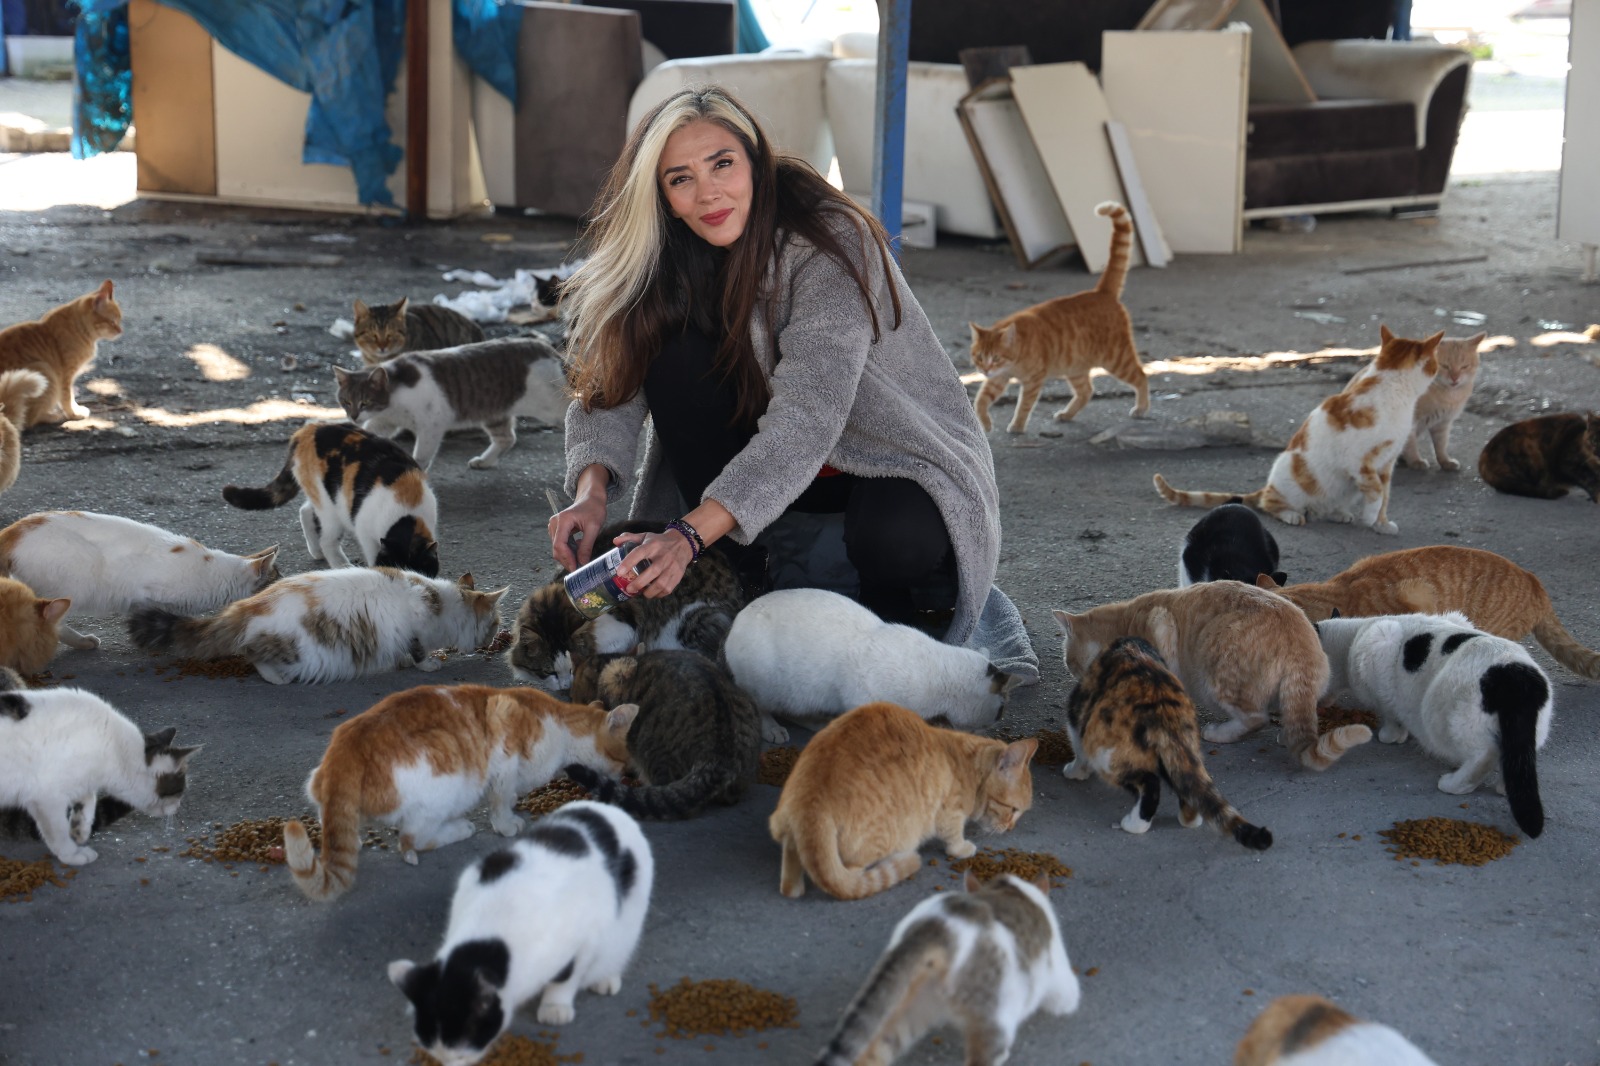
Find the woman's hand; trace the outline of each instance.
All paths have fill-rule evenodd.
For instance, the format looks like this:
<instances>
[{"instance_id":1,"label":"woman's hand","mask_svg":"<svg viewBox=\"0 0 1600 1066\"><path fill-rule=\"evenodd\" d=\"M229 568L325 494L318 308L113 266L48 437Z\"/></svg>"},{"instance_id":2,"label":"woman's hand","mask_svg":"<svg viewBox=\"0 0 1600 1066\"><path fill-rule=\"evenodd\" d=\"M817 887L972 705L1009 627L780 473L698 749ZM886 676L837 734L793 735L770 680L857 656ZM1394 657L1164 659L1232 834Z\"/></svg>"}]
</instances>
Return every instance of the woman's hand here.
<instances>
[{"instance_id":1,"label":"woman's hand","mask_svg":"<svg viewBox=\"0 0 1600 1066\"><path fill-rule=\"evenodd\" d=\"M629 543L637 544L625 558L615 580L630 597L660 598L670 594L681 580L694 557L693 549L684 534L670 528L663 533L626 533L615 537L614 544L618 546Z\"/></svg>"},{"instance_id":2,"label":"woman's hand","mask_svg":"<svg viewBox=\"0 0 1600 1066\"><path fill-rule=\"evenodd\" d=\"M596 464L585 468L578 480L578 494L574 503L551 517L547 527L551 540L552 557L570 572L589 561L593 553L596 538L605 521L607 506L606 488L611 476L603 466ZM575 556L569 541L574 533L581 533Z\"/></svg>"}]
</instances>

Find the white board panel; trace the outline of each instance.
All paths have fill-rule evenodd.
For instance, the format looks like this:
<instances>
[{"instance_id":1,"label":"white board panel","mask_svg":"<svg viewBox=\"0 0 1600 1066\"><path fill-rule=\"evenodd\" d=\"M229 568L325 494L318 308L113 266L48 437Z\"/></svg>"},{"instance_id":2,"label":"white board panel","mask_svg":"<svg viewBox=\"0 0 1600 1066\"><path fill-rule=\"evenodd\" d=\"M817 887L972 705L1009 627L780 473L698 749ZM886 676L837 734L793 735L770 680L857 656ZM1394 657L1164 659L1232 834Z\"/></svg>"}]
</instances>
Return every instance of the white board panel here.
<instances>
[{"instance_id":1,"label":"white board panel","mask_svg":"<svg viewBox=\"0 0 1600 1066\"><path fill-rule=\"evenodd\" d=\"M1569 43L1570 70L1568 75L1557 233L1559 238L1585 244L1600 244L1600 0L1574 0Z\"/></svg>"},{"instance_id":2,"label":"white board panel","mask_svg":"<svg viewBox=\"0 0 1600 1066\"><path fill-rule=\"evenodd\" d=\"M1007 86L992 83L966 95L957 110L1018 258L1024 267L1031 267L1052 256L1074 247L1073 233L1050 184L1047 173Z\"/></svg>"},{"instance_id":3,"label":"white board panel","mask_svg":"<svg viewBox=\"0 0 1600 1066\"><path fill-rule=\"evenodd\" d=\"M1128 200L1127 204L1141 248L1149 265L1158 268L1166 266L1172 256L1159 224L1158 218L1145 191L1131 143L1125 126L1119 121L1111 120L1106 123L1106 131Z\"/></svg>"}]
</instances>

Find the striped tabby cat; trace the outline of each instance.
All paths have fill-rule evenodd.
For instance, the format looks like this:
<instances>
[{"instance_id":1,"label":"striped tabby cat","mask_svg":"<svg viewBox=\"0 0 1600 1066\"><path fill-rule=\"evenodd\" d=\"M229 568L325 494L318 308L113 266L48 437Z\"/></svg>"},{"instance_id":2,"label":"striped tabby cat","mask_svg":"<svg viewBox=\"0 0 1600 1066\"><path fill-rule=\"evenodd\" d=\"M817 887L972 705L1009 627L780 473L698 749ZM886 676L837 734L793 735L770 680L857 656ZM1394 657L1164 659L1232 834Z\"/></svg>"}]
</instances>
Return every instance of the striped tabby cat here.
<instances>
[{"instance_id":1,"label":"striped tabby cat","mask_svg":"<svg viewBox=\"0 0 1600 1066\"><path fill-rule=\"evenodd\" d=\"M459 312L435 304L410 305L408 297L393 304L369 306L360 300L354 301L354 339L367 365L375 365L403 352L436 350L485 340L485 334L478 324Z\"/></svg>"}]
</instances>

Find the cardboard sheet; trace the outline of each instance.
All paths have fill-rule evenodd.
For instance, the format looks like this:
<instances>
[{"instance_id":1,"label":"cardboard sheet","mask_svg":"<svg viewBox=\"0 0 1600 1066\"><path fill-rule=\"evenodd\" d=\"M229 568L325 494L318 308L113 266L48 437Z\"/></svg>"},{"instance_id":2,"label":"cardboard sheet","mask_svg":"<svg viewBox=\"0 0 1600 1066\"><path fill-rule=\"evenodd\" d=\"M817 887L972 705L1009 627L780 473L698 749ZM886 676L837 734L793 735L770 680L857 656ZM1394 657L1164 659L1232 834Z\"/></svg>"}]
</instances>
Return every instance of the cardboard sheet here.
<instances>
[{"instance_id":1,"label":"cardboard sheet","mask_svg":"<svg viewBox=\"0 0 1600 1066\"><path fill-rule=\"evenodd\" d=\"M999 79L982 84L963 97L957 112L1017 260L1025 268L1032 268L1073 250L1073 235L1013 97L1009 80Z\"/></svg>"}]
</instances>

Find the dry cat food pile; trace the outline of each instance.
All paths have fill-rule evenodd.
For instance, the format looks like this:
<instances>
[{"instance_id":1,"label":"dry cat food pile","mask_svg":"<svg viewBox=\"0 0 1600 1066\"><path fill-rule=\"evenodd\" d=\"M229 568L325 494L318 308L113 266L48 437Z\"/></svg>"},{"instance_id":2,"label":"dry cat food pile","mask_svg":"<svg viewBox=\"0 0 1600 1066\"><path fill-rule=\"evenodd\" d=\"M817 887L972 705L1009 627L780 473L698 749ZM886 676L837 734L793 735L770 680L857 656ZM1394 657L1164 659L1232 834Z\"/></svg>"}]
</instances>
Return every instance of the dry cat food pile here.
<instances>
[{"instance_id":1,"label":"dry cat food pile","mask_svg":"<svg viewBox=\"0 0 1600 1066\"><path fill-rule=\"evenodd\" d=\"M1440 817L1395 822L1393 829L1380 831L1380 835L1388 841L1387 847L1397 861L1407 859L1432 859L1437 865L1452 864L1479 866L1508 855L1520 841L1519 837L1504 832L1490 825Z\"/></svg>"},{"instance_id":2,"label":"dry cat food pile","mask_svg":"<svg viewBox=\"0 0 1600 1066\"><path fill-rule=\"evenodd\" d=\"M498 632L491 642L480 650L488 657L498 654L509 648L515 638L510 629L503 629Z\"/></svg>"},{"instance_id":3,"label":"dry cat food pile","mask_svg":"<svg viewBox=\"0 0 1600 1066\"><path fill-rule=\"evenodd\" d=\"M1053 855L1040 852L1028 852L1012 848L995 851L985 849L970 857L950 863L950 869L956 872L951 876L958 876L970 870L982 880L987 881L1004 874L1012 874L1029 881L1044 873L1051 878L1052 884L1072 876L1073 871Z\"/></svg>"},{"instance_id":4,"label":"dry cat food pile","mask_svg":"<svg viewBox=\"0 0 1600 1066\"><path fill-rule=\"evenodd\" d=\"M1074 753L1069 736L1065 730L1042 729L1035 736L1039 743L1032 762L1034 765L1055 766L1059 765L1063 766L1073 761Z\"/></svg>"},{"instance_id":5,"label":"dry cat food pile","mask_svg":"<svg viewBox=\"0 0 1600 1066\"><path fill-rule=\"evenodd\" d=\"M663 992L653 983L648 986L651 996L649 1007L651 1021L662 1023L665 1029L657 1035L681 1039L707 1035L738 1035L747 1030L759 1031L777 1028L798 1028L798 1010L795 998L755 988L737 980L713 979L695 982L686 977Z\"/></svg>"},{"instance_id":6,"label":"dry cat food pile","mask_svg":"<svg viewBox=\"0 0 1600 1066\"><path fill-rule=\"evenodd\" d=\"M179 660L163 668L157 668L156 673L161 673L165 669L176 669L176 674L165 679L170 681L185 677L199 677L211 679L244 679L256 676L256 669L249 660L237 656L214 660L205 660L190 658Z\"/></svg>"},{"instance_id":7,"label":"dry cat food pile","mask_svg":"<svg viewBox=\"0 0 1600 1066\"><path fill-rule=\"evenodd\" d=\"M280 864L285 862L283 851L283 826L289 819L275 816L266 819L240 821L224 829L216 822L213 827L220 830L213 839L207 839L209 834L186 838L190 846L178 854L183 857L202 859L206 862ZM314 817L301 817L311 843L319 851L322 844L320 822ZM389 846L378 827L369 827L365 832L364 846L387 850Z\"/></svg>"},{"instance_id":8,"label":"dry cat food pile","mask_svg":"<svg viewBox=\"0 0 1600 1066\"><path fill-rule=\"evenodd\" d=\"M31 901L33 892L47 884L65 888L68 879L76 876L77 871L73 869L64 870L64 875L56 873L53 862L48 858L30 862L15 860L0 856L0 899L8 902Z\"/></svg>"},{"instance_id":9,"label":"dry cat food pile","mask_svg":"<svg viewBox=\"0 0 1600 1066\"><path fill-rule=\"evenodd\" d=\"M761 783L781 788L786 782L800 754L800 749L792 746L770 748L761 754L758 779Z\"/></svg>"},{"instance_id":10,"label":"dry cat food pile","mask_svg":"<svg viewBox=\"0 0 1600 1066\"><path fill-rule=\"evenodd\" d=\"M1377 715L1370 711L1332 706L1318 707L1318 735L1325 734L1333 729L1348 725L1366 725L1376 733L1380 725Z\"/></svg>"},{"instance_id":11,"label":"dry cat food pile","mask_svg":"<svg viewBox=\"0 0 1600 1066\"><path fill-rule=\"evenodd\" d=\"M503 1037L492 1046L487 1056L480 1060L481 1066L559 1066L583 1063L584 1057L581 1052L565 1055L557 1055L555 1043L540 1043L519 1035L511 1034ZM439 1066L439 1061L420 1048L413 1047L411 1066Z\"/></svg>"},{"instance_id":12,"label":"dry cat food pile","mask_svg":"<svg viewBox=\"0 0 1600 1066\"><path fill-rule=\"evenodd\" d=\"M537 817L550 813L572 802L590 799L591 795L587 790L567 777L561 776L522 797L516 805L516 809Z\"/></svg>"}]
</instances>

